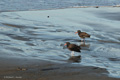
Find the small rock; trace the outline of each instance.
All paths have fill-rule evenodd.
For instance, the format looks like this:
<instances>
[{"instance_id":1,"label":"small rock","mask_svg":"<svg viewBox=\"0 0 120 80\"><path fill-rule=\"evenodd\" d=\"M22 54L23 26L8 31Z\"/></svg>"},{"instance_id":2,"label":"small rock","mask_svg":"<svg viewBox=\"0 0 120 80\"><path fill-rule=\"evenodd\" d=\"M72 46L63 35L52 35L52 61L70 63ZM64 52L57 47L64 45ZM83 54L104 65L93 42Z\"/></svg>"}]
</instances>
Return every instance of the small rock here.
<instances>
[{"instance_id":1,"label":"small rock","mask_svg":"<svg viewBox=\"0 0 120 80\"><path fill-rule=\"evenodd\" d=\"M99 8L99 6L94 7L97 8Z\"/></svg>"},{"instance_id":2,"label":"small rock","mask_svg":"<svg viewBox=\"0 0 120 80\"><path fill-rule=\"evenodd\" d=\"M49 16L46 17L49 18Z\"/></svg>"},{"instance_id":3,"label":"small rock","mask_svg":"<svg viewBox=\"0 0 120 80\"><path fill-rule=\"evenodd\" d=\"M22 70L23 71L28 70L26 68L22 68L18 67L17 70Z\"/></svg>"}]
</instances>

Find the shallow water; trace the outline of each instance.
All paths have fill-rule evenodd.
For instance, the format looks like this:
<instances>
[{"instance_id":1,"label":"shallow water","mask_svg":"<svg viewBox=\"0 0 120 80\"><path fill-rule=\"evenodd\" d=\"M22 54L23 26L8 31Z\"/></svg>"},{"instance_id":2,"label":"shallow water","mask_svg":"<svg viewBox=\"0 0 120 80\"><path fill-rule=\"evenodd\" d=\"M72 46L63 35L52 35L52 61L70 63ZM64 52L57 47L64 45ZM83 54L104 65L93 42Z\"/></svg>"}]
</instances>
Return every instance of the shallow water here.
<instances>
[{"instance_id":1,"label":"shallow water","mask_svg":"<svg viewBox=\"0 0 120 80\"><path fill-rule=\"evenodd\" d=\"M120 75L120 35L120 26L119 28L120 22L120 18L119 20L120 15L116 13L120 13L120 9L118 8L98 8L100 9L94 8L70 8L68 9L49 10L33 11L28 11L8 12L4 12L0 13L0 51L1 49L0 55L2 56L6 56L13 57L11 56L20 57L26 57L40 59L64 63L62 62L67 62L70 57L70 53L71 53L68 49L64 48L63 47L63 46L65 42L70 42L79 45L81 45L82 48L81 53L75 53L75 55L81 55L81 62L76 64L80 64L88 66L95 66L105 68L109 71L110 75L111 76L115 77L119 77ZM77 35L73 34L79 29L88 33L92 36L90 37L92 38L86 39L86 43L85 45L81 43L80 39ZM49 18L46 16L50 16ZM116 17L113 16L115 15Z\"/></svg>"}]
</instances>

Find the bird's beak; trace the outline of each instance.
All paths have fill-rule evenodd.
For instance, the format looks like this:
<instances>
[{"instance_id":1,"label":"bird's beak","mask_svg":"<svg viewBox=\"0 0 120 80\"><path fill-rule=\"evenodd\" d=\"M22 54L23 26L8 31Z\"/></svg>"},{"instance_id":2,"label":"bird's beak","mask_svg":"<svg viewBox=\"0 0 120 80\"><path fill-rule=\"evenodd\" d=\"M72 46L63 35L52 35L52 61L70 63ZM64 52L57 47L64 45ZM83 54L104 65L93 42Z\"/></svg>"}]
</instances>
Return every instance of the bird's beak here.
<instances>
[{"instance_id":1,"label":"bird's beak","mask_svg":"<svg viewBox=\"0 0 120 80\"><path fill-rule=\"evenodd\" d=\"M64 46L68 45L66 44L65 42Z\"/></svg>"},{"instance_id":2,"label":"bird's beak","mask_svg":"<svg viewBox=\"0 0 120 80\"><path fill-rule=\"evenodd\" d=\"M75 32L76 35L78 32Z\"/></svg>"}]
</instances>

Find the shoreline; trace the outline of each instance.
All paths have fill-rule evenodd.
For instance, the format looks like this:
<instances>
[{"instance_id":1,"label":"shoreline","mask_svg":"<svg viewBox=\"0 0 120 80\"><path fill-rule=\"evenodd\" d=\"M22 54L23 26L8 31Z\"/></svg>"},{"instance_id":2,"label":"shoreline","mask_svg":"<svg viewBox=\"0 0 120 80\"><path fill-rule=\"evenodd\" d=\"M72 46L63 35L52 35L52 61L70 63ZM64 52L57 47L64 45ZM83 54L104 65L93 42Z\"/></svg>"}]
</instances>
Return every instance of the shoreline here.
<instances>
[{"instance_id":1,"label":"shoreline","mask_svg":"<svg viewBox=\"0 0 120 80\"><path fill-rule=\"evenodd\" d=\"M111 7L115 8L113 7L120 7L120 5L115 5L113 6L76 6L63 8L59 8L47 9L35 9L23 10L10 10L0 11L0 13L3 12L12 12L25 11L33 11L46 10L54 10L63 9L76 8L100 8L109 7L107 8Z\"/></svg>"}]
</instances>

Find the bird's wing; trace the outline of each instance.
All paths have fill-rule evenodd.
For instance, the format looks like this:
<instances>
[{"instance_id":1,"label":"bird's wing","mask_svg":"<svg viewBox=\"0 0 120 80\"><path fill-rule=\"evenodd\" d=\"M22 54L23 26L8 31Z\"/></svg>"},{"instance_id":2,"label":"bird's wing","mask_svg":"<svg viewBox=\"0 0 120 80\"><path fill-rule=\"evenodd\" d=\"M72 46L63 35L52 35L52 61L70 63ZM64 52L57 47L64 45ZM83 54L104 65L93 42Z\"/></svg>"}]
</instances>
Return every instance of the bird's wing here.
<instances>
[{"instance_id":1,"label":"bird's wing","mask_svg":"<svg viewBox=\"0 0 120 80\"><path fill-rule=\"evenodd\" d=\"M81 49L80 46L78 46L74 44L68 48L70 48L70 50L77 50L77 51Z\"/></svg>"},{"instance_id":2,"label":"bird's wing","mask_svg":"<svg viewBox=\"0 0 120 80\"><path fill-rule=\"evenodd\" d=\"M85 32L83 32L80 34L81 35L79 36L84 38L90 36L90 35Z\"/></svg>"}]
</instances>

